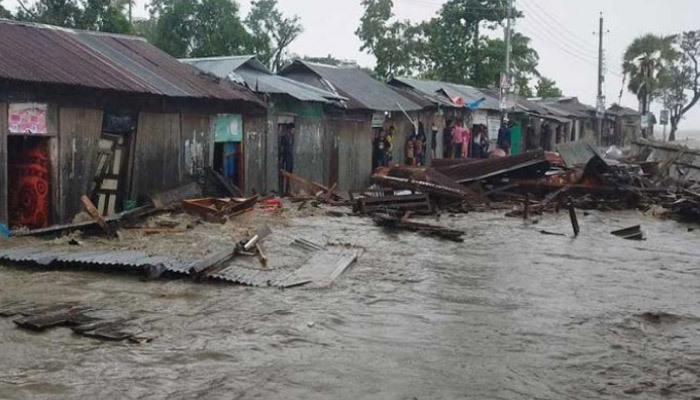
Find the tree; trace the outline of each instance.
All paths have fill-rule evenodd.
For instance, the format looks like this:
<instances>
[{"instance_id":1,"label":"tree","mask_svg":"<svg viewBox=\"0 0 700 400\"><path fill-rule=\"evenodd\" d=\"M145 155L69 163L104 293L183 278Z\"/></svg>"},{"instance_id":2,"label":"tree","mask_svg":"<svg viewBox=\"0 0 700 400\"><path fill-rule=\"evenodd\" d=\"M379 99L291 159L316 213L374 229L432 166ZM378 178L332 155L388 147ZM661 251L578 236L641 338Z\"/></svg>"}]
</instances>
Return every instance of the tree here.
<instances>
[{"instance_id":1,"label":"tree","mask_svg":"<svg viewBox=\"0 0 700 400\"><path fill-rule=\"evenodd\" d=\"M539 75L537 68L539 61L539 56L537 52L529 46L531 41L528 37L516 32L512 34L511 43L511 71L515 81L521 88L528 87L530 80ZM469 83L478 87L486 87L492 85L496 87L500 86L500 75L504 68L506 46L504 40L500 39L495 39L483 38L484 46L482 50L481 69L481 76L477 82L471 81Z\"/></svg>"},{"instance_id":2,"label":"tree","mask_svg":"<svg viewBox=\"0 0 700 400\"><path fill-rule=\"evenodd\" d=\"M252 38L243 25L238 14L238 4L231 0L155 0L150 4L151 19L155 19L155 32L153 44L172 55L176 57L204 57L249 54L252 50Z\"/></svg>"},{"instance_id":3,"label":"tree","mask_svg":"<svg viewBox=\"0 0 700 400\"><path fill-rule=\"evenodd\" d=\"M420 63L422 59L423 39L423 26L413 24L409 21L390 21L394 16L392 11L393 5L393 0L364 0L361 2L366 11L360 21L360 26L355 33L363 43L360 49L374 55L377 61L374 72L381 79L385 79L393 75L412 75L416 69L420 69Z\"/></svg>"},{"instance_id":4,"label":"tree","mask_svg":"<svg viewBox=\"0 0 700 400\"><path fill-rule=\"evenodd\" d=\"M481 87L492 85L499 80L493 75L499 75L503 71L505 48L502 40L498 41L481 34L482 27L492 31L501 26L506 17L507 0L451 0L444 4L436 16L426 25L426 33L428 40L427 51L430 67L426 75L434 78ZM494 53L495 47L503 47L500 56ZM519 11L513 11L516 18L523 16ZM494 60L497 56L501 64L496 66Z\"/></svg>"},{"instance_id":5,"label":"tree","mask_svg":"<svg viewBox=\"0 0 700 400\"><path fill-rule=\"evenodd\" d=\"M14 17L18 20L41 23L65 27L116 33L131 33L132 29L125 12L130 0L80 0L39 0L29 6L22 0L18 0L21 8Z\"/></svg>"},{"instance_id":6,"label":"tree","mask_svg":"<svg viewBox=\"0 0 700 400\"><path fill-rule=\"evenodd\" d=\"M9 19L13 19L14 17L11 12L6 9L0 4L0 18Z\"/></svg>"},{"instance_id":7,"label":"tree","mask_svg":"<svg viewBox=\"0 0 700 400\"><path fill-rule=\"evenodd\" d=\"M264 63L267 63L274 72L281 70L285 62L286 51L291 43L303 32L303 28L300 23L300 18L296 15L292 17L285 17L277 8L277 0L253 0L251 10L245 21L246 26L249 28L252 34L252 42L258 56Z\"/></svg>"},{"instance_id":8,"label":"tree","mask_svg":"<svg viewBox=\"0 0 700 400\"><path fill-rule=\"evenodd\" d=\"M556 86L556 82L554 80L541 76L536 88L537 89L536 96L542 98L559 98L563 96L562 91Z\"/></svg>"},{"instance_id":9,"label":"tree","mask_svg":"<svg viewBox=\"0 0 700 400\"><path fill-rule=\"evenodd\" d=\"M689 31L675 37L674 41L678 54L674 62L669 69L667 79L661 92L661 97L664 105L670 113L671 130L669 140L674 141L679 124L686 113L696 106L700 98L700 31Z\"/></svg>"},{"instance_id":10,"label":"tree","mask_svg":"<svg viewBox=\"0 0 700 400\"><path fill-rule=\"evenodd\" d=\"M678 57L673 45L674 37L663 37L651 34L647 34L634 40L629 46L624 54L622 67L624 73L628 78L628 90L636 95L639 101L642 113L648 113L651 102L661 94L662 89L669 79L669 66Z\"/></svg>"}]
</instances>

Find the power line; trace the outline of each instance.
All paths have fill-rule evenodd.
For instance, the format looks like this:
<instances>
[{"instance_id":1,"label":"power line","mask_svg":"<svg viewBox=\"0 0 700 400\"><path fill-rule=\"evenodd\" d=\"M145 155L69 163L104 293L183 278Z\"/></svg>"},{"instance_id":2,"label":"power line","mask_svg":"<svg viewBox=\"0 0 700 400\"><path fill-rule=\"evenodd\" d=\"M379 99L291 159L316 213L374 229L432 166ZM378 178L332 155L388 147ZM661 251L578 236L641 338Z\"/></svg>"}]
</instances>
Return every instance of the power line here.
<instances>
[{"instance_id":1,"label":"power line","mask_svg":"<svg viewBox=\"0 0 700 400\"><path fill-rule=\"evenodd\" d=\"M568 32L571 37L576 40L579 41L579 45L582 45L586 47L592 46L594 47L588 47L592 49L595 47L591 41L582 37L577 33L572 30L564 24L560 22L560 18L554 16L541 6L535 1L522 0L522 4L535 8L548 17L557 25L562 29Z\"/></svg>"},{"instance_id":2,"label":"power line","mask_svg":"<svg viewBox=\"0 0 700 400\"><path fill-rule=\"evenodd\" d=\"M554 29L546 19L539 14L529 9L526 9L531 13L532 19L524 18L524 23L530 24L531 23L539 23L537 26L548 32L552 39L562 43L573 51L584 53L592 57L597 57L597 52L585 47L577 45L571 41L560 32ZM575 50L573 46L576 46Z\"/></svg>"}]
</instances>

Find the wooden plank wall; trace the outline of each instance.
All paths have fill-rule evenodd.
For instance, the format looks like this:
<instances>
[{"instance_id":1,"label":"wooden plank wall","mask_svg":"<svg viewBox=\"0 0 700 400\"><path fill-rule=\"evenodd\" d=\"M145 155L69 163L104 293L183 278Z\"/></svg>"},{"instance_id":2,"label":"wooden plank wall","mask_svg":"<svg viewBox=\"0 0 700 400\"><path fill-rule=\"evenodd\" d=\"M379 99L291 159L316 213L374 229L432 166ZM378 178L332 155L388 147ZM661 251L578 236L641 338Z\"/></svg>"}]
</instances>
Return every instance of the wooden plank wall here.
<instances>
[{"instance_id":1,"label":"wooden plank wall","mask_svg":"<svg viewBox=\"0 0 700 400\"><path fill-rule=\"evenodd\" d=\"M99 140L101 132L103 114L102 110L79 108L61 108L58 112L59 133L57 137L58 159L51 160L53 165L58 165L58 173L53 182L53 193L59 195L54 197L53 202L57 220L51 222L58 223L70 222L76 214L84 210L80 198L84 194L89 194L96 171L97 153Z\"/></svg>"},{"instance_id":2,"label":"wooden plank wall","mask_svg":"<svg viewBox=\"0 0 700 400\"><path fill-rule=\"evenodd\" d=\"M350 190L360 189L368 185L370 176L372 172L372 135L371 122L368 116L367 120L345 119L340 122L339 133L338 168L338 189L343 192Z\"/></svg>"},{"instance_id":3,"label":"wooden plank wall","mask_svg":"<svg viewBox=\"0 0 700 400\"><path fill-rule=\"evenodd\" d=\"M181 119L182 126L181 139L181 158L180 162L181 166L180 177L181 180L186 179L194 175L200 170L205 167L211 167L213 164L213 145L214 141L213 124L212 118L208 115L186 114L182 114Z\"/></svg>"},{"instance_id":4,"label":"wooden plank wall","mask_svg":"<svg viewBox=\"0 0 700 400\"><path fill-rule=\"evenodd\" d=\"M8 123L7 116L8 108L7 103L0 102L0 223L8 226L8 211L7 207L8 203L8 189L7 160L8 156L7 149L7 143Z\"/></svg>"},{"instance_id":5,"label":"wooden plank wall","mask_svg":"<svg viewBox=\"0 0 700 400\"><path fill-rule=\"evenodd\" d=\"M244 141L243 145L244 161L244 177L243 190L248 195L255 193L262 194L266 192L266 172L265 167L267 164L266 144L268 139L266 130L267 120L266 116L258 117L250 117L244 116Z\"/></svg>"},{"instance_id":6,"label":"wooden plank wall","mask_svg":"<svg viewBox=\"0 0 700 400\"><path fill-rule=\"evenodd\" d=\"M135 144L134 164L132 174L131 200L145 200L147 195L177 186L181 180L180 172L182 163L180 154L181 132L181 125L180 114L139 113Z\"/></svg>"},{"instance_id":7,"label":"wooden plank wall","mask_svg":"<svg viewBox=\"0 0 700 400\"><path fill-rule=\"evenodd\" d=\"M326 166L324 162L324 136L325 132L322 119L317 117L296 117L296 135L294 139L294 172L306 179L325 184L328 174Z\"/></svg>"}]
</instances>

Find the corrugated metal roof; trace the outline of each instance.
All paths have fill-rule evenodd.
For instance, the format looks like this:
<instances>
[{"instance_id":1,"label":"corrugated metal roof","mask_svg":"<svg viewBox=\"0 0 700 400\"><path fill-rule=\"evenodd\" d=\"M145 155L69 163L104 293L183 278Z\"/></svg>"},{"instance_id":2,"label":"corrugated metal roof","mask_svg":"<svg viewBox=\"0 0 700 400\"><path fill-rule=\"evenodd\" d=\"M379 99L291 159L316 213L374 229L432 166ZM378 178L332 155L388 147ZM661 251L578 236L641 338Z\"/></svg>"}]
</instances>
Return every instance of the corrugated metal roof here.
<instances>
[{"instance_id":1,"label":"corrugated metal roof","mask_svg":"<svg viewBox=\"0 0 700 400\"><path fill-rule=\"evenodd\" d=\"M297 81L298 71L303 68L318 76L325 82L327 89L347 98L346 106L350 109L361 109L381 111L398 111L402 108L406 111L420 111L423 107L409 100L388 85L373 78L358 68L338 67L316 64L298 60L281 72L282 75L291 74Z\"/></svg>"},{"instance_id":2,"label":"corrugated metal roof","mask_svg":"<svg viewBox=\"0 0 700 400\"><path fill-rule=\"evenodd\" d=\"M262 106L261 100L251 91L245 87L217 79L177 60L139 37L67 29L53 26L0 20L0 80L63 85L93 89L182 98L214 99L228 101L246 101Z\"/></svg>"},{"instance_id":3,"label":"corrugated metal roof","mask_svg":"<svg viewBox=\"0 0 700 400\"><path fill-rule=\"evenodd\" d=\"M479 89L470 86L455 84L447 82L413 79L415 78L395 77L393 80L412 87L428 96L435 97L445 106L458 107L451 99L450 96L459 96L463 98L466 103L472 103L485 98L478 108L488 110L500 110L499 100Z\"/></svg>"},{"instance_id":4,"label":"corrugated metal roof","mask_svg":"<svg viewBox=\"0 0 700 400\"><path fill-rule=\"evenodd\" d=\"M343 97L282 76L275 75L254 56L238 56L192 59L182 59L181 61L222 78L231 78L232 73L243 79L250 89L260 93L277 94L285 94L302 101L308 101L329 103L333 100L343 100Z\"/></svg>"}]
</instances>

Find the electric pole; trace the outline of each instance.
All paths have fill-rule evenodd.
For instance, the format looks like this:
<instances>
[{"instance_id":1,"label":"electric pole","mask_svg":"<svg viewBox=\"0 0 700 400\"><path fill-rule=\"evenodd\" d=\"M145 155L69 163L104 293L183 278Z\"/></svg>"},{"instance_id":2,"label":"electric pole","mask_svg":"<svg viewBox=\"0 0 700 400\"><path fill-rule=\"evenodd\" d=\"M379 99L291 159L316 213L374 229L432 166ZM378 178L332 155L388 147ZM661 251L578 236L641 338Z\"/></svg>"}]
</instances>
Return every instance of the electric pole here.
<instances>
[{"instance_id":1,"label":"electric pole","mask_svg":"<svg viewBox=\"0 0 700 400\"><path fill-rule=\"evenodd\" d=\"M500 95L501 93L500 106L503 120L507 119L508 115L507 110L507 101L511 86L512 86L511 71L511 55L512 47L511 49L512 28L513 6L513 0L508 0L508 7L506 12L507 20L507 25L505 35L506 50L505 61L505 71L501 78L501 88Z\"/></svg>"},{"instance_id":2,"label":"electric pole","mask_svg":"<svg viewBox=\"0 0 700 400\"><path fill-rule=\"evenodd\" d=\"M603 120L605 113L605 97L603 93L604 76L603 74L604 52L603 47L604 25L604 19L601 11L599 25L599 49L598 72L597 108L596 117L597 115L597 127L598 145L602 145L603 129Z\"/></svg>"}]
</instances>

